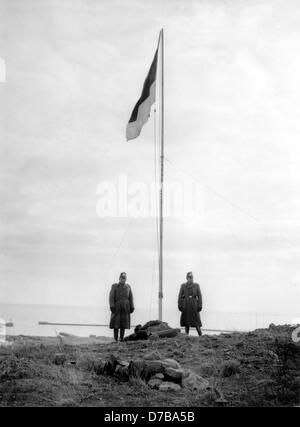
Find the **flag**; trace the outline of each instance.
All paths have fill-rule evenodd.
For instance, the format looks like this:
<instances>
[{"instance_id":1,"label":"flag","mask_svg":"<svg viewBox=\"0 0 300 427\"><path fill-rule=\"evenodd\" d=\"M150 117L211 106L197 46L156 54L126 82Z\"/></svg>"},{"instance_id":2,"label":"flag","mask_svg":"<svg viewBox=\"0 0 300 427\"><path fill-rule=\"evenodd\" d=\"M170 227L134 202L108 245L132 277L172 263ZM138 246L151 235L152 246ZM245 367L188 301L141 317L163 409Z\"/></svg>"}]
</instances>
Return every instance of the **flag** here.
<instances>
[{"instance_id":1,"label":"flag","mask_svg":"<svg viewBox=\"0 0 300 427\"><path fill-rule=\"evenodd\" d=\"M156 85L156 80L157 62L158 50L157 48L155 55L148 73L144 83L142 93L133 110L131 116L127 125L126 133L126 137L127 141L138 137L144 124L146 123L150 115L151 107L155 101Z\"/></svg>"}]
</instances>

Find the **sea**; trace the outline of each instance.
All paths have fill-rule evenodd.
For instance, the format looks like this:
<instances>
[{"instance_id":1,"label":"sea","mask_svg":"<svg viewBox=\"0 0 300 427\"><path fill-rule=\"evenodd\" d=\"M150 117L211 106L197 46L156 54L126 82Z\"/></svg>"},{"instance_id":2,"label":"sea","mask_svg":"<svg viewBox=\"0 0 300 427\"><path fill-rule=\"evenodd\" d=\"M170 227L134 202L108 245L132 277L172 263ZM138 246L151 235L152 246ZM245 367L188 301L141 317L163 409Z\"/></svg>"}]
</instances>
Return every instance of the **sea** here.
<instances>
[{"instance_id":1,"label":"sea","mask_svg":"<svg viewBox=\"0 0 300 427\"><path fill-rule=\"evenodd\" d=\"M62 332L84 337L91 336L97 336L112 337L112 332L108 326L110 317L110 313L108 307L90 306L52 305L22 304L0 303L0 318L2 322L10 322L14 325L6 328L6 335L13 335L42 336L55 336ZM203 325L203 332L209 334L218 334L223 332L240 331L249 331L260 328L266 328L272 323L277 325L282 324L295 324L300 323L300 314L272 313L213 312L202 310L201 317ZM157 313L151 312L147 309L136 309L131 318L132 326L131 330L126 331L126 334L132 333L135 325L139 324L143 324L150 320L157 320ZM180 327L180 311L167 309L163 312L163 320L169 324L169 326L176 328ZM76 326L65 325L42 325L38 322L76 324ZM192 328L191 335L196 335L196 331ZM87 326L77 326L79 324L84 324ZM90 326L95 324L100 326Z\"/></svg>"}]
</instances>

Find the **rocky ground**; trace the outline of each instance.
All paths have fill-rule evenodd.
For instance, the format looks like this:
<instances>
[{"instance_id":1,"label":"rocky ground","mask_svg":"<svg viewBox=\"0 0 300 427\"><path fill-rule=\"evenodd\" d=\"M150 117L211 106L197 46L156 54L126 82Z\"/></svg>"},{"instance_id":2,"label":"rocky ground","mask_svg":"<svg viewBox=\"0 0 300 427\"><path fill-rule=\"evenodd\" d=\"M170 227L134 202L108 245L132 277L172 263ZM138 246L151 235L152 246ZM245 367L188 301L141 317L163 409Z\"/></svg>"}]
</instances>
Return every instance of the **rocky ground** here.
<instances>
[{"instance_id":1,"label":"rocky ground","mask_svg":"<svg viewBox=\"0 0 300 427\"><path fill-rule=\"evenodd\" d=\"M236 333L213 336L192 337L180 333L170 338L159 338L155 335L152 339L114 343L107 339L74 339L62 336L57 338L27 337L21 336L10 338L10 345L0 348L0 406L178 406L298 406L300 401L300 343L295 343L291 337L295 327L270 325L268 329L257 330L247 333Z\"/></svg>"}]
</instances>

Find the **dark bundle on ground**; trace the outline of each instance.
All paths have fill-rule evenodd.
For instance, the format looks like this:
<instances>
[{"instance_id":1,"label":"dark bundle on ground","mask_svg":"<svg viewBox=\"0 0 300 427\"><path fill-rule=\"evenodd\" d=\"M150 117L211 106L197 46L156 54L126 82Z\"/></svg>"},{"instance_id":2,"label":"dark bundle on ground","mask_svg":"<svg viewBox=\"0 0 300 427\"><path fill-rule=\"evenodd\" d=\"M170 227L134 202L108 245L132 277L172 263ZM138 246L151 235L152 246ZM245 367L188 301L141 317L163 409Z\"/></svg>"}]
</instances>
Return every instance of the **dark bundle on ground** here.
<instances>
[{"instance_id":1,"label":"dark bundle on ground","mask_svg":"<svg viewBox=\"0 0 300 427\"><path fill-rule=\"evenodd\" d=\"M125 338L125 341L129 341L144 340L148 339L151 337L156 339L160 338L169 337L173 337L177 335L180 331L180 329L176 329L172 328L166 323L158 320L153 320L155 321L150 321L143 325L137 325L134 331L134 333Z\"/></svg>"},{"instance_id":2,"label":"dark bundle on ground","mask_svg":"<svg viewBox=\"0 0 300 427\"><path fill-rule=\"evenodd\" d=\"M145 328L151 332L156 332L164 330L172 329L168 324L168 323L160 321L161 320L151 320L153 321L149 321L142 326L143 331Z\"/></svg>"},{"instance_id":3,"label":"dark bundle on ground","mask_svg":"<svg viewBox=\"0 0 300 427\"><path fill-rule=\"evenodd\" d=\"M128 341L145 340L149 338L150 334L147 329L143 329L141 325L137 325L135 328L134 333L124 338L126 339L123 340Z\"/></svg>"}]
</instances>

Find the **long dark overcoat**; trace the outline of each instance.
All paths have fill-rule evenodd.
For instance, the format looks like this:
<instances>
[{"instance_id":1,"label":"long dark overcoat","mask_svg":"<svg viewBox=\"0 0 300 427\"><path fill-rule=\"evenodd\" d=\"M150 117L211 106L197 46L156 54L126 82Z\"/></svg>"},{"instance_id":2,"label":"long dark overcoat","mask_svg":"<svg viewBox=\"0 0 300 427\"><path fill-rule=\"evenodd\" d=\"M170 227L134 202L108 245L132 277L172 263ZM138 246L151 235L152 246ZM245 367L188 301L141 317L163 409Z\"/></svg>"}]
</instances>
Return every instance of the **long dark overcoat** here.
<instances>
[{"instance_id":1,"label":"long dark overcoat","mask_svg":"<svg viewBox=\"0 0 300 427\"><path fill-rule=\"evenodd\" d=\"M133 296L131 288L129 284L116 283L112 285L109 297L109 304L112 311L111 315L110 324L110 329L119 328L130 329L130 315L134 310Z\"/></svg>"},{"instance_id":2,"label":"long dark overcoat","mask_svg":"<svg viewBox=\"0 0 300 427\"><path fill-rule=\"evenodd\" d=\"M199 312L202 310L202 297L199 284L195 283L187 284L189 283L183 283L180 288L178 299L178 309L182 312L180 322L180 326L189 326L193 327L198 326L202 326Z\"/></svg>"}]
</instances>

